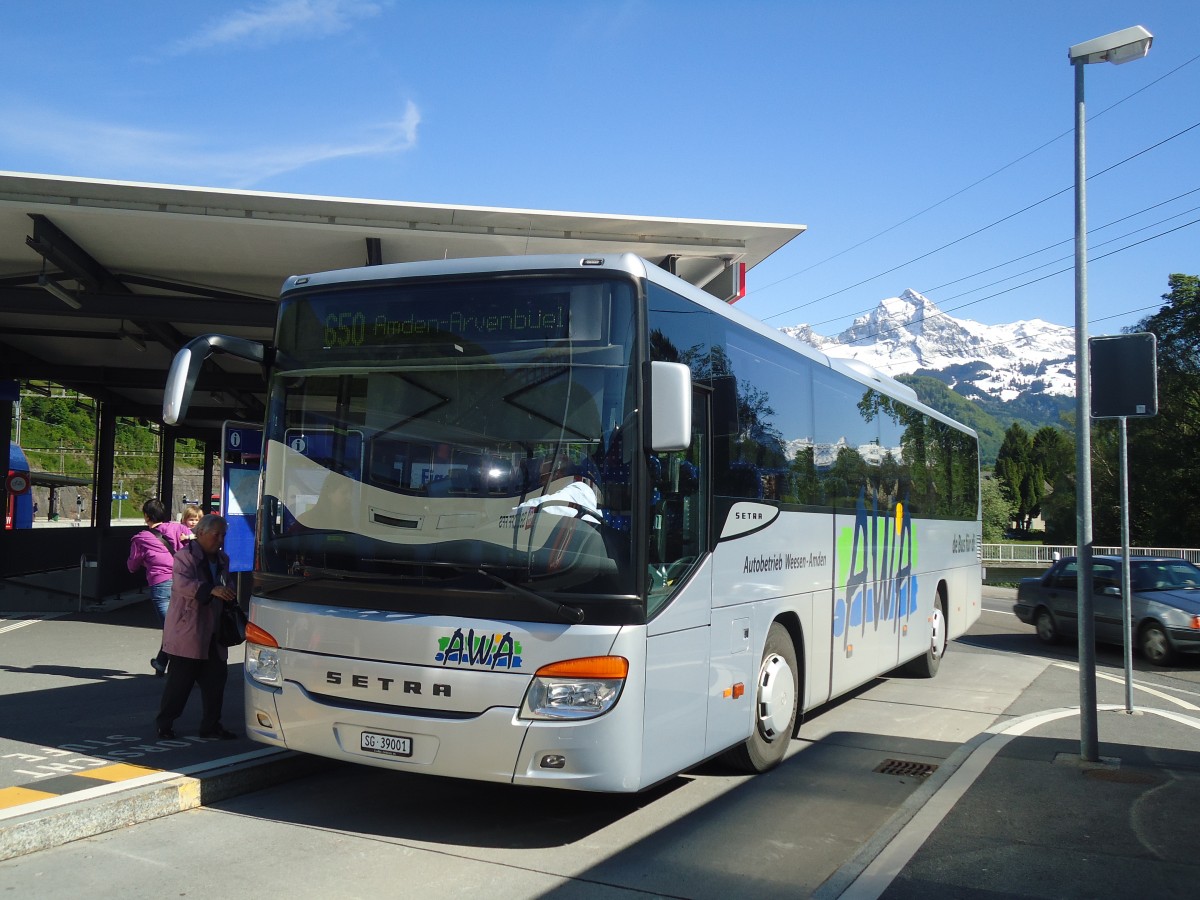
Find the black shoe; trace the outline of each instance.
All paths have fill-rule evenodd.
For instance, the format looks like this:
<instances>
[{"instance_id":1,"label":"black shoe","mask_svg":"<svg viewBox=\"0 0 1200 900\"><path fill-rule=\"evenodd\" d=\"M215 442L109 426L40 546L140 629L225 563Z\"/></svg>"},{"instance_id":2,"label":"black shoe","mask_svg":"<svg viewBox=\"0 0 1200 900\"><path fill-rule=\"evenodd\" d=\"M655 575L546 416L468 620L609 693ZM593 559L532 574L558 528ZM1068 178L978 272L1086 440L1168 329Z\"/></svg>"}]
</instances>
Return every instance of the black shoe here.
<instances>
[{"instance_id":1,"label":"black shoe","mask_svg":"<svg viewBox=\"0 0 1200 900\"><path fill-rule=\"evenodd\" d=\"M164 677L167 671L167 665L165 662L161 662L158 658L151 658L150 663L151 667L154 669L156 677Z\"/></svg>"},{"instance_id":2,"label":"black shoe","mask_svg":"<svg viewBox=\"0 0 1200 900\"><path fill-rule=\"evenodd\" d=\"M216 729L200 732L199 737L207 739L233 740L238 738L237 734L222 727L218 726Z\"/></svg>"},{"instance_id":3,"label":"black shoe","mask_svg":"<svg viewBox=\"0 0 1200 900\"><path fill-rule=\"evenodd\" d=\"M169 729L158 729L157 734L160 739L173 739L177 736L173 730L168 728Z\"/></svg>"}]
</instances>

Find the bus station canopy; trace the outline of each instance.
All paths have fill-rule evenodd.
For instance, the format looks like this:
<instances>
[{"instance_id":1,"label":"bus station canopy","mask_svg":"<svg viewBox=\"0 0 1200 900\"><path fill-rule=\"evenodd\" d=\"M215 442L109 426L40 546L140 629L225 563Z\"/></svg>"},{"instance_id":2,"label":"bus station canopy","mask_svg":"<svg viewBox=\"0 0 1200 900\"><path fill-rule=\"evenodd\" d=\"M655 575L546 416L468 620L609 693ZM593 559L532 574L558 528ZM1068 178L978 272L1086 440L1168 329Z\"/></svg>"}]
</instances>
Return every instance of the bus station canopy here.
<instances>
[{"instance_id":1,"label":"bus station canopy","mask_svg":"<svg viewBox=\"0 0 1200 900\"><path fill-rule=\"evenodd\" d=\"M278 291L287 276L370 264L496 255L634 252L703 287L734 262L751 268L805 230L802 225L623 216L297 195L0 172L0 379L50 380L106 402L112 414L160 421L165 376L175 352L191 338L213 331L265 342L272 337ZM208 363L181 434L209 438L225 419L262 420L265 385L260 368L220 353Z\"/></svg>"},{"instance_id":2,"label":"bus station canopy","mask_svg":"<svg viewBox=\"0 0 1200 900\"><path fill-rule=\"evenodd\" d=\"M57 488L73 486L91 486L90 479L45 472L30 471L30 485Z\"/></svg>"}]
</instances>

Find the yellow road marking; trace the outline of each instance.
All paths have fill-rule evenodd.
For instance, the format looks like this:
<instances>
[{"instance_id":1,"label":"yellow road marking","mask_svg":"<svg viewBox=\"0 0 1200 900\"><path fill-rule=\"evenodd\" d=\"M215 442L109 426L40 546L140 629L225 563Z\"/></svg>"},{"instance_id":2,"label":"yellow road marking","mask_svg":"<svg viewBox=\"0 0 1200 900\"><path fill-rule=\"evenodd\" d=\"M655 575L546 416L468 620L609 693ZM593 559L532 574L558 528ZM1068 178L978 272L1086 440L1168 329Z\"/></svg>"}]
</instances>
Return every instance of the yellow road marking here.
<instances>
[{"instance_id":1,"label":"yellow road marking","mask_svg":"<svg viewBox=\"0 0 1200 900\"><path fill-rule=\"evenodd\" d=\"M156 773L162 770L129 764L120 763L75 773L79 776L108 782L118 782Z\"/></svg>"},{"instance_id":2,"label":"yellow road marking","mask_svg":"<svg viewBox=\"0 0 1200 900\"><path fill-rule=\"evenodd\" d=\"M57 796L53 794L23 787L0 788L0 809L10 808Z\"/></svg>"}]
</instances>

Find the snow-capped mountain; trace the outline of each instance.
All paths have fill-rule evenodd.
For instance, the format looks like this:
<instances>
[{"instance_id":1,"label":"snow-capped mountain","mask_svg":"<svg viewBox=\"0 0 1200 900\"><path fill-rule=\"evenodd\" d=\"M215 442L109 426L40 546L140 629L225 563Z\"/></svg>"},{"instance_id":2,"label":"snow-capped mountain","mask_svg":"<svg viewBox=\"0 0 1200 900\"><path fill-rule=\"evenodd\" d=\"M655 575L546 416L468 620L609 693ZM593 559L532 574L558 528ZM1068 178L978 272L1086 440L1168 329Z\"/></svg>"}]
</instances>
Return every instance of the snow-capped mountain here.
<instances>
[{"instance_id":1,"label":"snow-capped mountain","mask_svg":"<svg viewBox=\"0 0 1200 900\"><path fill-rule=\"evenodd\" d=\"M785 333L807 343L833 357L856 358L893 377L922 370L939 373L958 394L971 398L981 394L1007 402L1026 394L1073 395L1075 390L1074 329L1035 319L1000 325L988 325L943 314L930 299L911 289L896 297L883 299L875 310L854 320L850 326L835 337L822 337L805 324L780 329Z\"/></svg>"}]
</instances>

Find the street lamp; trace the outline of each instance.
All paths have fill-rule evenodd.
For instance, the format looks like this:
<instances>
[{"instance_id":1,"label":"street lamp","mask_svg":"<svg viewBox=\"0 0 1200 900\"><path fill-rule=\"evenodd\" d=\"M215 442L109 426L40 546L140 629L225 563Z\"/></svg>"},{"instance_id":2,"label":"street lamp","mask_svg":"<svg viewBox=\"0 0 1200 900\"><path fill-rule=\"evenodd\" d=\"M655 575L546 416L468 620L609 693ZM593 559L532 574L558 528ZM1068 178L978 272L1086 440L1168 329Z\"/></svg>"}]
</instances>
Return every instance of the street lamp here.
<instances>
[{"instance_id":1,"label":"street lamp","mask_svg":"<svg viewBox=\"0 0 1200 900\"><path fill-rule=\"evenodd\" d=\"M1084 67L1089 63L1106 62L1121 64L1148 54L1153 37L1143 26L1134 26L1070 47L1069 59L1075 71L1075 291L1076 373L1076 457L1077 593L1081 729L1081 758L1089 762L1099 762L1095 671L1094 622L1092 605L1092 543L1090 404L1090 385L1087 325L1087 286Z\"/></svg>"}]
</instances>

